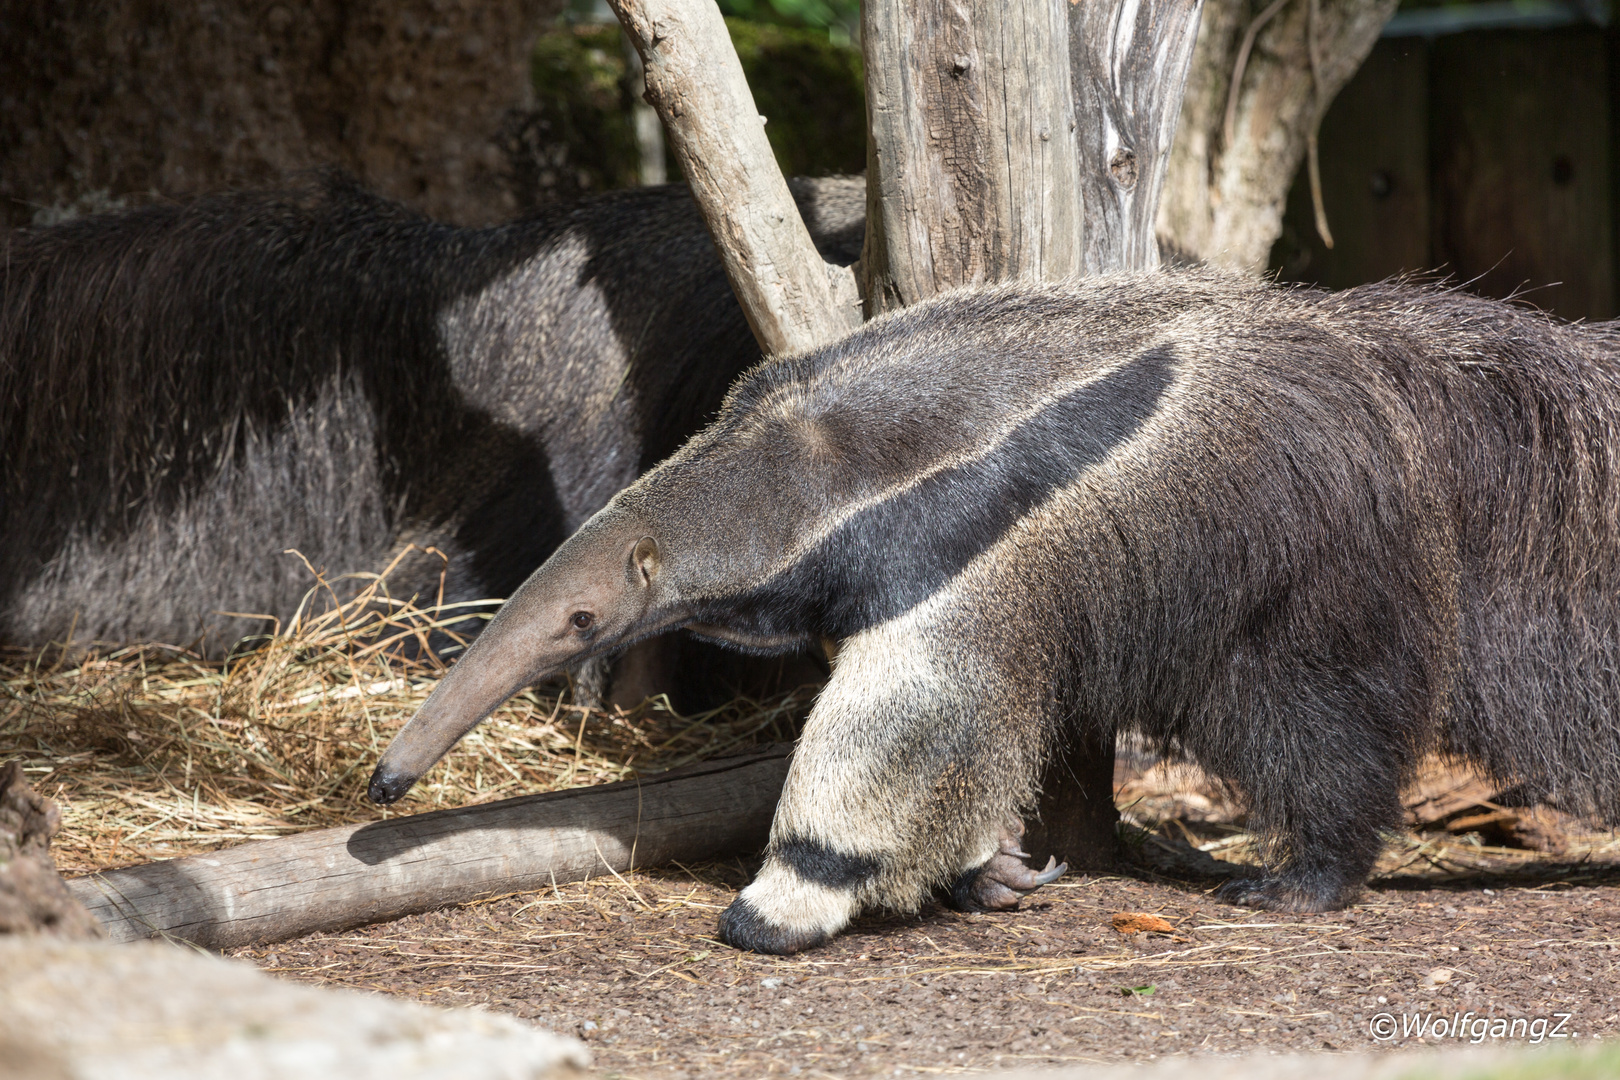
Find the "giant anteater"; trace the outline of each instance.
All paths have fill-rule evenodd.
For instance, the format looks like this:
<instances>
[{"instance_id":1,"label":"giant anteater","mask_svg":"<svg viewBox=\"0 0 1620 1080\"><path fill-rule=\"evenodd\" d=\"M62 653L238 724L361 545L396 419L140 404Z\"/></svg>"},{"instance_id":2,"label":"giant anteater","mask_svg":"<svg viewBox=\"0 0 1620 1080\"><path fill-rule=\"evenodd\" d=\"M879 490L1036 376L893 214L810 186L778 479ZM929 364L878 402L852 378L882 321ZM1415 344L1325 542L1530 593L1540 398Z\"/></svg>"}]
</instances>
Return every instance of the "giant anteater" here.
<instances>
[{"instance_id":1,"label":"giant anteater","mask_svg":"<svg viewBox=\"0 0 1620 1080\"><path fill-rule=\"evenodd\" d=\"M830 347L761 364L737 384L714 424L610 502L523 585L385 753L370 783L374 800L391 801L510 692L557 666L678 625L749 650L779 650L825 634L841 640L834 669L796 748L762 871L721 918L721 936L737 946L779 953L817 944L870 904L910 910L939 887L967 906L1004 907L1046 879L1019 861L1016 825L1055 746L1075 733L1139 733L1189 757L1243 791L1264 844L1265 875L1229 884L1227 898L1266 908L1309 912L1349 902L1400 816L1399 788L1422 751L1439 750L1612 821L1620 814L1620 334L1608 326L1562 325L1526 309L1442 289L1384 283L1337 293L1282 288L1203 272L1173 272L958 292L875 321Z\"/></svg>"},{"instance_id":2,"label":"giant anteater","mask_svg":"<svg viewBox=\"0 0 1620 1080\"><path fill-rule=\"evenodd\" d=\"M225 194L7 235L0 248L0 642L192 640L204 632L214 652L271 624L217 612L291 614L311 582L290 548L335 572L378 568L409 542L445 552L447 601L506 596L606 500L711 418L731 381L760 356L685 187L648 188L608 195L499 227L472 230L435 223L328 174L288 192ZM864 185L858 178L794 182L795 193L825 257L847 263L858 257L864 231ZM404 564L393 589L435 596L443 560L422 556Z\"/></svg>"}]
</instances>

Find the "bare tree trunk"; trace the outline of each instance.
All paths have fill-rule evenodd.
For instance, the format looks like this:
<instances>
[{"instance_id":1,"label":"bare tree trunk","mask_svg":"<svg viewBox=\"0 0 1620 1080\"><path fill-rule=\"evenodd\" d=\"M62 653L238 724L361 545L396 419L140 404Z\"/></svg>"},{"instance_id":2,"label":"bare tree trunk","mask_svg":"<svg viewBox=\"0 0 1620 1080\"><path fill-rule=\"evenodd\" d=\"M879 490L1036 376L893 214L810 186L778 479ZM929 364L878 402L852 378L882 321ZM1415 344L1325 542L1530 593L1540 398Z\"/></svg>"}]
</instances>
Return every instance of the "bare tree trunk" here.
<instances>
[{"instance_id":1,"label":"bare tree trunk","mask_svg":"<svg viewBox=\"0 0 1620 1080\"><path fill-rule=\"evenodd\" d=\"M873 314L918 302L948 288L1018 279L1053 280L1084 273L1157 266L1153 222L1199 16L1199 0L1066 4L1059 0L920 2L866 4L863 8L863 47L869 91L868 228L863 264L867 310ZM1112 796L1112 747L1081 737L1058 753L1044 777L1042 806L1025 844L1039 860L1052 853L1080 870L1106 866L1114 859L1116 812Z\"/></svg>"},{"instance_id":2,"label":"bare tree trunk","mask_svg":"<svg viewBox=\"0 0 1620 1080\"><path fill-rule=\"evenodd\" d=\"M867 237L861 269L867 315L903 307L954 287L1019 279L1056 280L1089 271L1153 267L1158 257L1151 230L1199 14L1199 0L1069 6L1063 0L874 2L862 6L869 128ZM649 100L659 111L744 308L768 353L828 341L849 324L804 267L818 266L777 171L723 24L711 10L690 0L610 0L644 59ZM1080 737L1052 762L1034 840L1078 867L1097 867L1113 860L1112 748Z\"/></svg>"},{"instance_id":3,"label":"bare tree trunk","mask_svg":"<svg viewBox=\"0 0 1620 1080\"><path fill-rule=\"evenodd\" d=\"M1200 18L1202 0L1141 0L1134 4L1079 3L1069 8L1069 72L1075 107L1084 221L1084 273L1153 269L1160 263L1154 225ZM1114 750L1105 740L1082 730L1056 752L1042 779L1042 796L1024 843L1038 865L1051 855L1079 870L1106 869L1116 858L1118 814L1113 796Z\"/></svg>"},{"instance_id":4,"label":"bare tree trunk","mask_svg":"<svg viewBox=\"0 0 1620 1080\"><path fill-rule=\"evenodd\" d=\"M643 59L647 98L665 124L672 149L713 238L736 295L764 352L774 354L807 349L834 339L860 322L851 275L845 269L829 267L818 255L774 157L730 37L716 5L698 0L609 0Z\"/></svg>"},{"instance_id":5,"label":"bare tree trunk","mask_svg":"<svg viewBox=\"0 0 1620 1080\"><path fill-rule=\"evenodd\" d=\"M1136 4L1081 3L1070 6L1070 67L1076 104L1085 225L1084 272L1088 274L1155 268L1160 261L1155 232L1156 212L1170 161L1172 143L1182 106L1182 93L1197 37L1203 0L1141 0Z\"/></svg>"},{"instance_id":6,"label":"bare tree trunk","mask_svg":"<svg viewBox=\"0 0 1620 1080\"><path fill-rule=\"evenodd\" d=\"M1068 76L1068 10L1063 0L1022 0L1018 2L919 0L913 3L875 2L863 4L862 21L869 127L867 239L862 264L869 315L913 304L952 287L1018 279L1052 280L1080 273L1083 262L1083 217L1075 114Z\"/></svg>"},{"instance_id":7,"label":"bare tree trunk","mask_svg":"<svg viewBox=\"0 0 1620 1080\"><path fill-rule=\"evenodd\" d=\"M1364 61L1399 0L1235 0L1208 0L1196 45L1157 224L1159 240L1190 258L1254 272L1263 270L1280 231L1287 195L1321 113ZM1223 135L1233 74L1247 32L1271 8L1277 9L1255 34L1235 103L1230 146ZM1319 5L1316 28L1317 78L1313 81L1307 34L1313 7Z\"/></svg>"},{"instance_id":8,"label":"bare tree trunk","mask_svg":"<svg viewBox=\"0 0 1620 1080\"><path fill-rule=\"evenodd\" d=\"M1088 732L1079 732L1055 753L1042 776L1041 795L1034 820L1030 822L1022 845L1031 853L1033 865L1042 866L1049 856L1067 863L1072 871L1093 871L1110 869L1117 857L1119 815L1114 796L1114 746Z\"/></svg>"}]
</instances>

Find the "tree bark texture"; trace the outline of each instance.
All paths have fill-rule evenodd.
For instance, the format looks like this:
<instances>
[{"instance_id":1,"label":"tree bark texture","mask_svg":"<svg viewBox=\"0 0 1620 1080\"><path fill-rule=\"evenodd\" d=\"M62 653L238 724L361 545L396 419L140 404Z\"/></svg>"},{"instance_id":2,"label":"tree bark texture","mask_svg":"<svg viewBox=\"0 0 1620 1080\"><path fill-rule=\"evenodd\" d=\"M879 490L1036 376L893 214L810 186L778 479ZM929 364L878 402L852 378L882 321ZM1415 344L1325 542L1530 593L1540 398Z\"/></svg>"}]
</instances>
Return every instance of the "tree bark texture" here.
<instances>
[{"instance_id":1,"label":"tree bark texture","mask_svg":"<svg viewBox=\"0 0 1620 1080\"><path fill-rule=\"evenodd\" d=\"M764 845L789 762L787 747L774 747L636 781L510 799L485 805L432 812L254 842L216 852L95 874L72 880L68 887L117 942L162 935L217 949L285 940L310 933L384 921L475 899L653 865L759 851Z\"/></svg>"},{"instance_id":2,"label":"tree bark texture","mask_svg":"<svg viewBox=\"0 0 1620 1080\"><path fill-rule=\"evenodd\" d=\"M662 118L673 152L712 235L730 281L763 352L774 354L803 350L828 342L860 323L853 278L846 269L828 267L817 253L771 150L763 125L719 9L711 0L609 0L643 60L647 100Z\"/></svg>"},{"instance_id":3,"label":"tree bark texture","mask_svg":"<svg viewBox=\"0 0 1620 1080\"><path fill-rule=\"evenodd\" d=\"M1232 76L1246 31L1270 4L1265 0L1206 0L1157 221L1159 240L1185 257L1251 272L1263 272L1280 231L1288 192L1318 117L1366 58L1399 0L1320 0L1316 29L1319 84L1313 82L1307 36L1312 0L1288 0L1256 35L1238 91L1231 144L1226 146L1223 131Z\"/></svg>"},{"instance_id":4,"label":"tree bark texture","mask_svg":"<svg viewBox=\"0 0 1620 1080\"><path fill-rule=\"evenodd\" d=\"M870 315L912 304L949 288L1014 280L1055 280L1087 272L1150 268L1158 263L1153 223L1199 17L1200 0L1110 0L1069 5L1059 0L920 1L864 4L862 25L869 123L867 239L862 265ZM1060 749L1042 779L1043 796L1025 844L1039 862L1053 854L1077 869L1098 869L1113 862L1116 846L1112 745L1082 738Z\"/></svg>"},{"instance_id":5,"label":"tree bark texture","mask_svg":"<svg viewBox=\"0 0 1620 1080\"><path fill-rule=\"evenodd\" d=\"M561 8L561 0L330 0L263 2L258 0L0 0L0 225L23 225L225 187L275 184L294 171L328 163L348 169L370 189L443 219L471 225L506 219L520 206L501 136L512 112L531 101L530 48L542 25Z\"/></svg>"},{"instance_id":6,"label":"tree bark texture","mask_svg":"<svg viewBox=\"0 0 1620 1080\"><path fill-rule=\"evenodd\" d=\"M14 935L46 934L65 938L95 938L103 936L99 924L70 893L57 871L48 846L60 826L60 810L53 801L36 793L27 782L20 761L14 759L0 769L0 939Z\"/></svg>"},{"instance_id":7,"label":"tree bark texture","mask_svg":"<svg viewBox=\"0 0 1620 1080\"><path fill-rule=\"evenodd\" d=\"M1069 12L1065 0L967 0L864 3L861 17L869 128L867 241L862 262L868 315L907 306L951 288L1020 279L1053 280L1080 273L1083 265L1083 220L1075 112L1068 71Z\"/></svg>"},{"instance_id":8,"label":"tree bark texture","mask_svg":"<svg viewBox=\"0 0 1620 1080\"><path fill-rule=\"evenodd\" d=\"M1084 272L1090 274L1155 268L1159 262L1155 215L1168 167L1203 0L1137 0L1129 3L1077 3L1069 8L1069 57L1076 111L1084 224Z\"/></svg>"}]
</instances>

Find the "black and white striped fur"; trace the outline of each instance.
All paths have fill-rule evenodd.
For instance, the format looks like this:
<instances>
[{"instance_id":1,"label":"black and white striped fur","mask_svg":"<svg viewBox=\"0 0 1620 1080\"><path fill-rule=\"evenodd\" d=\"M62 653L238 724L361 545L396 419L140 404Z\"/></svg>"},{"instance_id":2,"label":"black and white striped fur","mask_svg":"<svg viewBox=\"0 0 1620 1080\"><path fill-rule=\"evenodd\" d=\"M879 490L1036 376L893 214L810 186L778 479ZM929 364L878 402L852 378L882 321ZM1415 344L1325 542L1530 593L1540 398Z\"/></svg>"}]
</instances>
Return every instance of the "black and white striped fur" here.
<instances>
[{"instance_id":1,"label":"black and white striped fur","mask_svg":"<svg viewBox=\"0 0 1620 1080\"><path fill-rule=\"evenodd\" d=\"M738 947L783 953L819 943L867 907L912 910L937 889L1008 905L1039 880L1008 854L1052 748L1077 733L1138 733L1197 762L1244 793L1264 844L1265 876L1234 882L1229 898L1277 910L1319 910L1350 902L1400 815L1399 787L1423 751L1442 750L1563 805L1616 820L1620 806L1620 341L1611 327L1560 324L1527 309L1441 289L1382 284L1336 293L1281 288L1199 271L956 293L873 322L832 347L760 365L733 390L717 422L611 502L523 587L384 758L373 784L384 796L536 669L677 624L747 649L778 651L824 635L840 640L835 666L796 749L762 871L721 918L721 936Z\"/></svg>"},{"instance_id":2,"label":"black and white striped fur","mask_svg":"<svg viewBox=\"0 0 1620 1080\"><path fill-rule=\"evenodd\" d=\"M283 191L221 194L0 237L0 643L196 641L215 654L273 622L220 613L262 613L286 621L311 585L304 563L281 552L292 548L332 573L380 569L410 542L448 555L410 557L390 581L396 595L436 596L442 571L449 602L508 596L581 522L713 416L729 384L760 356L700 218L682 185L614 193L483 230L444 225L369 194L336 175ZM858 178L795 182L806 218L828 258L853 261L863 238L864 186Z\"/></svg>"}]
</instances>

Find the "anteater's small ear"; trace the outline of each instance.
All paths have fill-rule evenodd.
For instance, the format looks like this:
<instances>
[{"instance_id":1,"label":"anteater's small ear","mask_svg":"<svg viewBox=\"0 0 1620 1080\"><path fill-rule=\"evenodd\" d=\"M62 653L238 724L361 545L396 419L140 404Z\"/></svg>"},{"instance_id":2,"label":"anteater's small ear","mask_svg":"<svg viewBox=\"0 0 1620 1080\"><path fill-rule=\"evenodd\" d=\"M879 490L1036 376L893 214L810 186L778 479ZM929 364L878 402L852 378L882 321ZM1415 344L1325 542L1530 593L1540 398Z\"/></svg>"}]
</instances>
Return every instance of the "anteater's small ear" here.
<instances>
[{"instance_id":1,"label":"anteater's small ear","mask_svg":"<svg viewBox=\"0 0 1620 1080\"><path fill-rule=\"evenodd\" d=\"M637 544L631 556L631 563L644 585L649 585L659 569L660 557L658 545L654 537L644 536Z\"/></svg>"}]
</instances>

